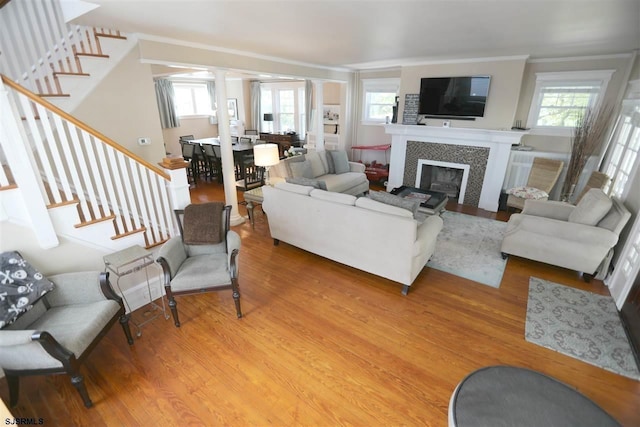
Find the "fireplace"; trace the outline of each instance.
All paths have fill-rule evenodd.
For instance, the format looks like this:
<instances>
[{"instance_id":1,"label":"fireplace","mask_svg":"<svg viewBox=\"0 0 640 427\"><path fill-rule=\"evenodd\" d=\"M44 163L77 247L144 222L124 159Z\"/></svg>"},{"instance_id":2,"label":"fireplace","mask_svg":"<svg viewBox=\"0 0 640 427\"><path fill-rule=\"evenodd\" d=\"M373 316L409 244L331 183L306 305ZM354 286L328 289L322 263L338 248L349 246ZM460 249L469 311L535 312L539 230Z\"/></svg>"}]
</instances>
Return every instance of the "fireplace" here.
<instances>
[{"instance_id":1,"label":"fireplace","mask_svg":"<svg viewBox=\"0 0 640 427\"><path fill-rule=\"evenodd\" d=\"M392 135L392 142L387 190L403 186L420 186L420 181L417 181L418 163L426 161L452 163L463 166L444 166L458 168L469 167L466 185L461 185L462 199L464 204L478 207L489 211L496 212L512 146L518 144L526 132L464 128L443 128L430 126L385 124L385 132Z\"/></svg>"},{"instance_id":2,"label":"fireplace","mask_svg":"<svg viewBox=\"0 0 640 427\"><path fill-rule=\"evenodd\" d=\"M458 203L463 204L464 202L470 167L469 165L465 164L436 161L423 159L418 161L418 167L415 186L422 189L445 192L451 200L457 200Z\"/></svg>"}]
</instances>

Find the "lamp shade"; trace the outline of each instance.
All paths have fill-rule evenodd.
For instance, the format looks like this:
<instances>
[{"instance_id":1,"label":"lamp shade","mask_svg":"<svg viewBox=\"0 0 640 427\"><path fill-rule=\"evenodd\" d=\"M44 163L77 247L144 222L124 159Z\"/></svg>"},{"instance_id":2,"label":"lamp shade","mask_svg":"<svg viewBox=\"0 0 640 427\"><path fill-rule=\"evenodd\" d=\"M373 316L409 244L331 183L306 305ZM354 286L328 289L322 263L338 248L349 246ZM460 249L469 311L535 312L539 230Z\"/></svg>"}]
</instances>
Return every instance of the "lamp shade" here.
<instances>
[{"instance_id":1,"label":"lamp shade","mask_svg":"<svg viewBox=\"0 0 640 427\"><path fill-rule=\"evenodd\" d=\"M271 113L265 113L263 117L264 121L270 122L273 121L273 114Z\"/></svg>"},{"instance_id":2,"label":"lamp shade","mask_svg":"<svg viewBox=\"0 0 640 427\"><path fill-rule=\"evenodd\" d=\"M279 163L279 152L277 144L260 144L254 146L253 150L254 154L254 162L256 166L261 166L266 167L275 165Z\"/></svg>"}]
</instances>

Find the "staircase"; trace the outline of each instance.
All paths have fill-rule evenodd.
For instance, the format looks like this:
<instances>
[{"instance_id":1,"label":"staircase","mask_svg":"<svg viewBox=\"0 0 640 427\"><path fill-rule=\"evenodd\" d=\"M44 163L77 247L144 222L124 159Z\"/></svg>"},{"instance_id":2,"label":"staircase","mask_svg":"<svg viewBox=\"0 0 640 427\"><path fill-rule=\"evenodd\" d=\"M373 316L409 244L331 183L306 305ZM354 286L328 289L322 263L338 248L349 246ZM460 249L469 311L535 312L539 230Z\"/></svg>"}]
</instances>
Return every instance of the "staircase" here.
<instances>
[{"instance_id":1,"label":"staircase","mask_svg":"<svg viewBox=\"0 0 640 427\"><path fill-rule=\"evenodd\" d=\"M177 196L170 193L171 178L165 171L137 156L104 135L76 119L69 113L113 65L90 65L96 60L115 64L135 43L117 31L65 24L58 0L20 1L13 0L2 5L0 12L0 136L0 220L9 220L33 228L42 249L58 246L58 235L108 253L137 244L149 248L162 244L173 234L172 202ZM103 44L123 43L115 58L106 55Z\"/></svg>"}]
</instances>

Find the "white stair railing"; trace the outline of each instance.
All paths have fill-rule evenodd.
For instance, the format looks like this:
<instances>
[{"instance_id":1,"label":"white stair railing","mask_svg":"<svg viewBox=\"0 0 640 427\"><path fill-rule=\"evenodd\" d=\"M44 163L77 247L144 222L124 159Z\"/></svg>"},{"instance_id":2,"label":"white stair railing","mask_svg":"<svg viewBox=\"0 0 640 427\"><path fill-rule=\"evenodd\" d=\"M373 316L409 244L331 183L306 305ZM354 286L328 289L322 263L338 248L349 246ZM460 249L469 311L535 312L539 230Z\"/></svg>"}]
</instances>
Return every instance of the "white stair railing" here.
<instances>
[{"instance_id":1,"label":"white stair railing","mask_svg":"<svg viewBox=\"0 0 640 427\"><path fill-rule=\"evenodd\" d=\"M103 56L97 35L124 38L118 31L67 24L64 19L59 0L21 0L8 2L0 11L0 73L10 77L14 81L34 92L46 95L64 95L56 76L70 74L84 74L77 55Z\"/></svg>"},{"instance_id":2,"label":"white stair railing","mask_svg":"<svg viewBox=\"0 0 640 427\"><path fill-rule=\"evenodd\" d=\"M113 220L115 229L113 239L140 232L144 233L146 246L150 247L161 243L173 235L173 219L168 187L169 176L161 169L138 157L105 136L2 75L5 87L14 97L18 115L23 118L18 125L27 137L26 143L38 170L39 188L47 206L53 207L77 202L80 221L78 227L106 220Z\"/></svg>"}]
</instances>

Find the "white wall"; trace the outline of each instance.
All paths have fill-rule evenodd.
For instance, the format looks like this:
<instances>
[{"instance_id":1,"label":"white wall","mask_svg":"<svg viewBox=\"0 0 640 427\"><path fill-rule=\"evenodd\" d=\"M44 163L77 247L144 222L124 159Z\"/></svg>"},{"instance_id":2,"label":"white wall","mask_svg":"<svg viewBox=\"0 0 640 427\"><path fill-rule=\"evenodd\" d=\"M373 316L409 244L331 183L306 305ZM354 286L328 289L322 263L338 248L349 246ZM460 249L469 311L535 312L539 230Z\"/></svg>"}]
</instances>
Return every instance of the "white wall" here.
<instances>
[{"instance_id":1,"label":"white wall","mask_svg":"<svg viewBox=\"0 0 640 427\"><path fill-rule=\"evenodd\" d=\"M72 113L79 119L140 157L153 164L161 161L165 154L162 134L152 75L150 65L139 63L138 51L134 48L113 70L79 105ZM140 146L136 140L140 137L146 137L151 139L151 145Z\"/></svg>"}]
</instances>

